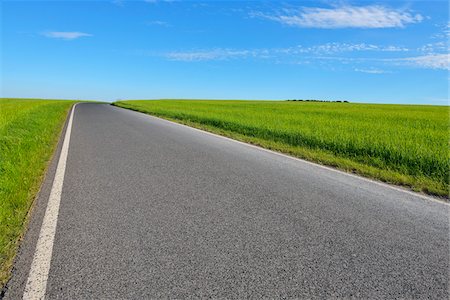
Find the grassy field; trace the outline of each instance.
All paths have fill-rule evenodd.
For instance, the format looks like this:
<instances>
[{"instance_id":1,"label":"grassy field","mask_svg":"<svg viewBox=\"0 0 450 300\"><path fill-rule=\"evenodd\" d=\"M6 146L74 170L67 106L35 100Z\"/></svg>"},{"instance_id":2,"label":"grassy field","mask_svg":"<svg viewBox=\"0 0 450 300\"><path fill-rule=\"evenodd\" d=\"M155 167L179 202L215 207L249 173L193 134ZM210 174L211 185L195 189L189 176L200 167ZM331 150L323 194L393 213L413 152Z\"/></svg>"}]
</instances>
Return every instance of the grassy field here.
<instances>
[{"instance_id":1,"label":"grassy field","mask_svg":"<svg viewBox=\"0 0 450 300\"><path fill-rule=\"evenodd\" d=\"M27 222L27 215L40 186L44 174L55 147L67 114L74 101L68 101L0 99L0 227L0 289L7 280L16 249Z\"/></svg>"},{"instance_id":2,"label":"grassy field","mask_svg":"<svg viewBox=\"0 0 450 300\"><path fill-rule=\"evenodd\" d=\"M165 101L155 101L118 101L115 105L165 118L275 150L358 174L388 182L409 187L414 190L448 198L450 158L449 153L449 107L442 106L394 105L383 105L340 103L275 101L197 101L191 100Z\"/></svg>"}]
</instances>

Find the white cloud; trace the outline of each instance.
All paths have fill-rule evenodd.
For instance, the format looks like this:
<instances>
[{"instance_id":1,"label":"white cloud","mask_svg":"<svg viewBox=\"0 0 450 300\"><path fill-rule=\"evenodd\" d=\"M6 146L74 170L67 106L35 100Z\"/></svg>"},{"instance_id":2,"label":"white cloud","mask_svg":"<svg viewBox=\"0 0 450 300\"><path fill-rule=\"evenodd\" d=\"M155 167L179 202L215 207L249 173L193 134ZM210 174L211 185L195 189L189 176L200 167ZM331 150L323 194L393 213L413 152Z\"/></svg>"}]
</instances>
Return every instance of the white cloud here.
<instances>
[{"instance_id":1,"label":"white cloud","mask_svg":"<svg viewBox=\"0 0 450 300\"><path fill-rule=\"evenodd\" d=\"M446 41L444 42L448 42L448 40L450 37L450 22L447 22L449 23L443 25L441 24L437 24L435 25L439 28L439 32L438 32L432 36L432 38L437 39L441 39Z\"/></svg>"},{"instance_id":2,"label":"white cloud","mask_svg":"<svg viewBox=\"0 0 450 300\"><path fill-rule=\"evenodd\" d=\"M419 52L423 52L429 54L437 53L438 52L449 51L450 49L449 44L446 42L441 41L439 42L433 43L429 43L422 46L417 49Z\"/></svg>"},{"instance_id":3,"label":"white cloud","mask_svg":"<svg viewBox=\"0 0 450 300\"><path fill-rule=\"evenodd\" d=\"M292 26L312 28L385 28L404 27L406 24L422 22L423 18L420 14L415 14L403 9L393 9L378 5L373 5L369 6L346 6L331 8L318 8L304 7L298 10L285 10L279 14L271 15L265 14L260 12L252 13L251 16L264 18L279 22L286 25Z\"/></svg>"},{"instance_id":4,"label":"white cloud","mask_svg":"<svg viewBox=\"0 0 450 300\"><path fill-rule=\"evenodd\" d=\"M143 1L149 3L154 4L160 2L165 2L167 3L176 2L179 0L145 0Z\"/></svg>"},{"instance_id":5,"label":"white cloud","mask_svg":"<svg viewBox=\"0 0 450 300\"><path fill-rule=\"evenodd\" d=\"M69 32L51 31L47 31L49 32L44 32L41 34L49 38L55 38L60 39L71 40L76 39L82 37L88 37L93 35L91 34L80 32Z\"/></svg>"},{"instance_id":6,"label":"white cloud","mask_svg":"<svg viewBox=\"0 0 450 300\"><path fill-rule=\"evenodd\" d=\"M155 26L168 27L171 25L168 22L156 20L155 21L151 21L145 22L146 25Z\"/></svg>"},{"instance_id":7,"label":"white cloud","mask_svg":"<svg viewBox=\"0 0 450 300\"><path fill-rule=\"evenodd\" d=\"M420 68L439 69L450 70L450 54L433 54L421 55L410 57L399 57L389 58L384 55L381 57L361 57L337 56L338 53L358 51L401 52L415 51L416 50L394 46L385 46L366 44L350 44L332 43L307 47L299 46L287 48L231 49L220 48L208 50L169 52L162 55L169 60L191 62L250 58L261 59L271 59L275 62L296 63L314 63L319 65L329 61L336 61L343 65L353 66L354 71L375 74L391 73L383 69L387 67L407 65Z\"/></svg>"},{"instance_id":8,"label":"white cloud","mask_svg":"<svg viewBox=\"0 0 450 300\"><path fill-rule=\"evenodd\" d=\"M419 67L433 69L437 69L450 70L450 54L446 53L448 54L431 54L422 56L412 57L400 59L400 61L404 61L408 63Z\"/></svg>"},{"instance_id":9,"label":"white cloud","mask_svg":"<svg viewBox=\"0 0 450 300\"><path fill-rule=\"evenodd\" d=\"M163 55L170 60L179 61L197 61L218 60L223 60L232 58L243 57L247 56L251 54L251 52L247 50L220 49L216 49L212 50L207 50L187 52L170 52Z\"/></svg>"},{"instance_id":10,"label":"white cloud","mask_svg":"<svg viewBox=\"0 0 450 300\"><path fill-rule=\"evenodd\" d=\"M227 49L219 48L211 50L185 51L164 53L164 56L170 60L185 61L196 61L217 60L221 60L233 58L246 58L250 57L264 59L286 57L294 57L306 54L320 55L344 52L365 51L396 52L402 52L409 51L408 48L390 45L388 46L360 43L355 44L345 43L327 43L325 44L306 47L301 45L293 47L281 48L269 48L247 49Z\"/></svg>"},{"instance_id":11,"label":"white cloud","mask_svg":"<svg viewBox=\"0 0 450 300\"><path fill-rule=\"evenodd\" d=\"M362 43L327 43L325 44L306 47L301 46L286 48L278 49L279 52L292 54L309 53L319 54L323 53L330 54L328 53L348 52L361 51L359 52L366 51L393 52L405 52L411 50L405 47L389 45L387 46L370 44Z\"/></svg>"},{"instance_id":12,"label":"white cloud","mask_svg":"<svg viewBox=\"0 0 450 300\"><path fill-rule=\"evenodd\" d=\"M111 2L115 5L120 6L124 6L124 0L114 0Z\"/></svg>"},{"instance_id":13,"label":"white cloud","mask_svg":"<svg viewBox=\"0 0 450 300\"><path fill-rule=\"evenodd\" d=\"M389 58L376 58L360 57L356 58L352 57L343 57L317 56L312 58L319 60L327 60L338 61L344 64L368 64L377 65L382 64L384 67L389 66L403 66L408 65L414 67L430 69L437 69L450 70L450 54L446 53L447 54L433 54L411 57ZM377 73L378 68L370 67L372 68L353 69L356 71L370 73L369 71L375 71L371 73Z\"/></svg>"},{"instance_id":14,"label":"white cloud","mask_svg":"<svg viewBox=\"0 0 450 300\"><path fill-rule=\"evenodd\" d=\"M355 68L354 71L359 72L371 74L379 74L392 73L384 70L371 68L369 69L363 69Z\"/></svg>"}]
</instances>

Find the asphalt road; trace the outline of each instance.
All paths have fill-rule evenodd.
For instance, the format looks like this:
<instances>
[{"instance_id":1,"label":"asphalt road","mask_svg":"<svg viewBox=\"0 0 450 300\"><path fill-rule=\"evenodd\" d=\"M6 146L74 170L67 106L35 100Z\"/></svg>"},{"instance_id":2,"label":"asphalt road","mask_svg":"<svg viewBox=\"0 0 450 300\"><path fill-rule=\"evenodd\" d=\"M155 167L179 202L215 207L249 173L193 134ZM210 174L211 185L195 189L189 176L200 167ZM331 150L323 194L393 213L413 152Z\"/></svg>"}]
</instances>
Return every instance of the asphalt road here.
<instances>
[{"instance_id":1,"label":"asphalt road","mask_svg":"<svg viewBox=\"0 0 450 300\"><path fill-rule=\"evenodd\" d=\"M46 294L47 299L121 299L210 297L217 298L405 298L449 299L449 206L369 181L298 160L292 159L142 114L102 104L79 104L75 110L66 170ZM53 162L34 210L29 230L22 245L6 293L6 299L20 299L23 295L55 168Z\"/></svg>"}]
</instances>

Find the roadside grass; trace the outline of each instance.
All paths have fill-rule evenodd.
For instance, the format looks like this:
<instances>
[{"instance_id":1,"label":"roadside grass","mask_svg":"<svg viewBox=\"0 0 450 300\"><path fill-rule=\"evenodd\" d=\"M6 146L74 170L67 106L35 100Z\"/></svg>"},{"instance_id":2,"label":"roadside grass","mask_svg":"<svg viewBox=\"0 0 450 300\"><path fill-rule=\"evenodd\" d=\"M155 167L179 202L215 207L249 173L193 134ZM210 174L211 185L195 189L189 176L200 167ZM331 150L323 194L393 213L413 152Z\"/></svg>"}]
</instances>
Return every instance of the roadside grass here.
<instances>
[{"instance_id":1,"label":"roadside grass","mask_svg":"<svg viewBox=\"0 0 450 300\"><path fill-rule=\"evenodd\" d=\"M39 190L40 185L54 150L68 112L74 101L64 101L29 99L0 99L0 290L8 280L14 256L28 220L27 215Z\"/></svg>"},{"instance_id":2,"label":"roadside grass","mask_svg":"<svg viewBox=\"0 0 450 300\"><path fill-rule=\"evenodd\" d=\"M195 127L322 164L382 181L407 187L412 190L442 197L448 199L450 159L449 150L449 106L362 104L344 103L273 101L219 101L197 100L134 100L116 102L112 105L146 113Z\"/></svg>"}]
</instances>

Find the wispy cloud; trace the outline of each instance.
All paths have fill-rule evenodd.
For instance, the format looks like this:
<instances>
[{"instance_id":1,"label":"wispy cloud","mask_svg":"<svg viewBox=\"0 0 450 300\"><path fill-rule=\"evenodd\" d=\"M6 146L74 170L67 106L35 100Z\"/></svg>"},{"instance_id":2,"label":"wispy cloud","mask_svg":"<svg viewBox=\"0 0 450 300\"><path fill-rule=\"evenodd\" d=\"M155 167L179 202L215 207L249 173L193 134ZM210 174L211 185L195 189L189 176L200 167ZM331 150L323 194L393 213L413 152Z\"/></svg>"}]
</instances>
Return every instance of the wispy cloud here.
<instances>
[{"instance_id":1,"label":"wispy cloud","mask_svg":"<svg viewBox=\"0 0 450 300\"><path fill-rule=\"evenodd\" d=\"M306 47L299 45L300 46L278 49L278 51L292 54L299 53L327 54L333 53L346 52L361 52L368 51L391 52L406 52L411 50L405 47L400 46L386 45L379 45L363 43L324 43L326 44L317 45Z\"/></svg>"},{"instance_id":2,"label":"wispy cloud","mask_svg":"<svg viewBox=\"0 0 450 300\"><path fill-rule=\"evenodd\" d=\"M219 60L242 58L258 58L262 59L300 56L305 54L318 55L322 55L346 52L363 52L368 51L391 52L405 52L410 50L404 47L388 45L378 45L362 43L357 43L353 44L349 43L328 43L320 45L308 46L297 45L299 46L281 48L269 48L247 49L227 49L225 48L207 49L191 51L176 51L165 53L163 56L170 60L185 61L196 61Z\"/></svg>"},{"instance_id":3,"label":"wispy cloud","mask_svg":"<svg viewBox=\"0 0 450 300\"><path fill-rule=\"evenodd\" d=\"M169 52L164 55L167 59L177 61L189 61L187 62L196 61L221 60L223 60L234 58L244 57L250 55L252 51L246 50L220 49L214 49L212 50L207 50L184 52Z\"/></svg>"},{"instance_id":4,"label":"wispy cloud","mask_svg":"<svg viewBox=\"0 0 450 300\"><path fill-rule=\"evenodd\" d=\"M124 6L124 0L112 0L111 3L117 6L121 6L120 7Z\"/></svg>"},{"instance_id":5,"label":"wispy cloud","mask_svg":"<svg viewBox=\"0 0 450 300\"><path fill-rule=\"evenodd\" d=\"M151 26L155 26L168 27L171 25L167 22L158 20L153 20L155 21L149 21L145 22L145 24Z\"/></svg>"},{"instance_id":6,"label":"wispy cloud","mask_svg":"<svg viewBox=\"0 0 450 300\"><path fill-rule=\"evenodd\" d=\"M433 69L437 69L450 70L450 54L446 53L448 54L433 54L414 57L410 57L401 59L398 59L402 62L405 62L412 65L424 68Z\"/></svg>"},{"instance_id":7,"label":"wispy cloud","mask_svg":"<svg viewBox=\"0 0 450 300\"><path fill-rule=\"evenodd\" d=\"M443 33L448 39L450 36L450 23L449 21L443 31Z\"/></svg>"},{"instance_id":8,"label":"wispy cloud","mask_svg":"<svg viewBox=\"0 0 450 300\"><path fill-rule=\"evenodd\" d=\"M382 74L391 73L391 72L379 69L372 68L366 69L355 68L354 71L359 72L371 74Z\"/></svg>"},{"instance_id":9,"label":"wispy cloud","mask_svg":"<svg viewBox=\"0 0 450 300\"><path fill-rule=\"evenodd\" d=\"M338 28L382 28L405 27L406 24L422 22L423 16L419 14L413 14L409 11L404 9L394 9L378 5L371 5L369 6L345 6L330 8L304 7L296 10L290 9L286 9L278 13L270 14L259 12L253 12L250 16L263 18L275 21L287 25L292 26L312 28L325 28L329 29Z\"/></svg>"},{"instance_id":10,"label":"wispy cloud","mask_svg":"<svg viewBox=\"0 0 450 300\"><path fill-rule=\"evenodd\" d=\"M371 73L379 73L374 66L392 67L395 66L407 66L428 69L435 69L450 70L450 54L432 54L428 55L408 57L386 58L360 57L351 57L329 56L322 56L308 57L308 60L325 61L336 61L348 65L359 65L363 64L365 65L369 64L373 67L367 68L354 68L355 71L370 73L370 70L375 71ZM389 72L384 71L384 73L388 73Z\"/></svg>"},{"instance_id":11,"label":"wispy cloud","mask_svg":"<svg viewBox=\"0 0 450 300\"><path fill-rule=\"evenodd\" d=\"M92 34L81 32L72 32L54 31L49 31L41 33L44 36L50 38L62 39L67 40L73 40L78 38L85 37L93 36Z\"/></svg>"},{"instance_id":12,"label":"wispy cloud","mask_svg":"<svg viewBox=\"0 0 450 300\"><path fill-rule=\"evenodd\" d=\"M450 38L450 22L445 23L447 24L441 25L443 24L435 25L438 26L440 29L441 30L432 37L434 38L442 39L446 39Z\"/></svg>"},{"instance_id":13,"label":"wispy cloud","mask_svg":"<svg viewBox=\"0 0 450 300\"><path fill-rule=\"evenodd\" d=\"M176 2L179 0L145 0L143 1L149 3L154 4L163 2L167 3Z\"/></svg>"},{"instance_id":14,"label":"wispy cloud","mask_svg":"<svg viewBox=\"0 0 450 300\"><path fill-rule=\"evenodd\" d=\"M177 61L191 62L210 61L215 61L237 59L264 59L279 63L308 64L315 64L320 66L327 65L333 61L343 65L351 66L354 71L372 74L382 74L392 72L384 68L407 65L420 68L450 70L450 54L446 53L420 55L427 49L427 45L415 49L411 49L399 46L385 45L378 45L361 43L357 44L341 43L328 43L326 44L305 47L300 45L294 47L280 48L236 49L224 48L206 49L191 51L174 51L161 54L168 60ZM349 56L346 52L359 52L367 54L365 55ZM398 54L409 53L409 56L398 57ZM370 52L379 52L376 56L370 55ZM417 56L411 56L413 52Z\"/></svg>"},{"instance_id":15,"label":"wispy cloud","mask_svg":"<svg viewBox=\"0 0 450 300\"><path fill-rule=\"evenodd\" d=\"M445 52L450 50L449 48L450 48L448 43L443 41L439 41L441 42L429 43L422 46L417 49L420 52L426 53L428 54L432 54L441 52Z\"/></svg>"}]
</instances>

